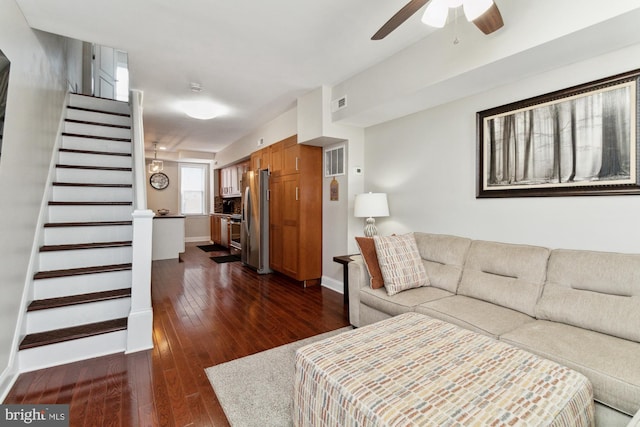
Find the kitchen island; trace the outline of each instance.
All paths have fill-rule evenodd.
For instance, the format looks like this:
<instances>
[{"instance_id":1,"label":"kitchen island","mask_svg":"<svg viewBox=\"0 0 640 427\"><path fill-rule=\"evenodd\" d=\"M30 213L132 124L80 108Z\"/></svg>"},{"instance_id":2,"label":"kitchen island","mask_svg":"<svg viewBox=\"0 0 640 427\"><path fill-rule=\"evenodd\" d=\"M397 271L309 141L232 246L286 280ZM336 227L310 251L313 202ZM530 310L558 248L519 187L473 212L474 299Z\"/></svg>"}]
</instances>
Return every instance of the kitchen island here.
<instances>
[{"instance_id":1,"label":"kitchen island","mask_svg":"<svg viewBox=\"0 0 640 427\"><path fill-rule=\"evenodd\" d=\"M185 215L155 215L153 223L152 260L179 259L179 255L185 251Z\"/></svg>"}]
</instances>

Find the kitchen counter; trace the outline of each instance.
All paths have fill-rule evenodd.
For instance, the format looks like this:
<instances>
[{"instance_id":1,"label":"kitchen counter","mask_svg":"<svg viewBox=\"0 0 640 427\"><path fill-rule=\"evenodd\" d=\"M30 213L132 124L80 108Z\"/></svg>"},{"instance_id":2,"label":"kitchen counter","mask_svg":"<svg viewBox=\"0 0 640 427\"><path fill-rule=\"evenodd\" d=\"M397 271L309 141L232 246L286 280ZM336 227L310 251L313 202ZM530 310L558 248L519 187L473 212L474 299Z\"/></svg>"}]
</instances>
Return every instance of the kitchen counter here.
<instances>
[{"instance_id":1,"label":"kitchen counter","mask_svg":"<svg viewBox=\"0 0 640 427\"><path fill-rule=\"evenodd\" d=\"M185 251L185 215L155 215L153 223L152 256L152 260L178 259L180 254Z\"/></svg>"}]
</instances>

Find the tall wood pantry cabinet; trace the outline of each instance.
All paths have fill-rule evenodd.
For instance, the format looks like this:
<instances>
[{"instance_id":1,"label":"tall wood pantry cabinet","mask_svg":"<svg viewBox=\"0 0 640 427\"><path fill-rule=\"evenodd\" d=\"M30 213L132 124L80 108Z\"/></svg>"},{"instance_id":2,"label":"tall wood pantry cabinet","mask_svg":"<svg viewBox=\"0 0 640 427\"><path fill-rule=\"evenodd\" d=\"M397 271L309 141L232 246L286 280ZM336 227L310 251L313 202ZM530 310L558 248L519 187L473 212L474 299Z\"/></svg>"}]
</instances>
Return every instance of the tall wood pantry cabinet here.
<instances>
[{"instance_id":1,"label":"tall wood pantry cabinet","mask_svg":"<svg viewBox=\"0 0 640 427\"><path fill-rule=\"evenodd\" d=\"M270 151L268 156L261 155L261 159L269 158L270 179L269 183L270 195L270 228L269 245L270 268L302 282L306 286L320 283L322 272L322 148L297 143L297 136L295 135L266 148Z\"/></svg>"}]
</instances>

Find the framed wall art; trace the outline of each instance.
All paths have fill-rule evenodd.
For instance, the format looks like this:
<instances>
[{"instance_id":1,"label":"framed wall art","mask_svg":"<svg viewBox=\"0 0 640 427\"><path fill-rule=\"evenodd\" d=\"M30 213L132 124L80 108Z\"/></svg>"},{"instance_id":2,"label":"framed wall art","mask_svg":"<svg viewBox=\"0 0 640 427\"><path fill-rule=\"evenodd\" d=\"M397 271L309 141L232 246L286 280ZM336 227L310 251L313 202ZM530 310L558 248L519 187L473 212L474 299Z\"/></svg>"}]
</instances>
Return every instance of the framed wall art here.
<instances>
[{"instance_id":1,"label":"framed wall art","mask_svg":"<svg viewBox=\"0 0 640 427\"><path fill-rule=\"evenodd\" d=\"M483 111L477 113L477 198L499 197L597 195L640 194L640 186L638 156L640 150L638 110L640 69L634 71Z\"/></svg>"}]
</instances>

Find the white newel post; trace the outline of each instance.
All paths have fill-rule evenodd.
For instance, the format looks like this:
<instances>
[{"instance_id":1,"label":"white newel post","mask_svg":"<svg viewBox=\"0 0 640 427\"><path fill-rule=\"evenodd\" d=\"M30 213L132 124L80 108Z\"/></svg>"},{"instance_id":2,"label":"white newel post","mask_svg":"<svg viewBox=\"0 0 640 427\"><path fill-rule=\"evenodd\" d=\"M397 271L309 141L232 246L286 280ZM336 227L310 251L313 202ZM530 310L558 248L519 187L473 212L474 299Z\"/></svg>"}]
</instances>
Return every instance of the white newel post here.
<instances>
[{"instance_id":1,"label":"white newel post","mask_svg":"<svg viewBox=\"0 0 640 427\"><path fill-rule=\"evenodd\" d=\"M144 149L144 135L142 117L142 108L143 92L133 89L130 93L130 100L132 115L132 149L134 181L134 205L133 220L131 309L128 318L128 332L126 353L149 349L153 347L153 314L151 300L151 282L153 211L147 209L146 202L146 183Z\"/></svg>"},{"instance_id":2,"label":"white newel post","mask_svg":"<svg viewBox=\"0 0 640 427\"><path fill-rule=\"evenodd\" d=\"M152 333L153 329L153 316L151 300L151 274L152 252L152 233L154 212L150 210L136 210L133 214L133 238L132 281L131 309L128 319L127 353L148 349L153 347Z\"/></svg>"}]
</instances>

